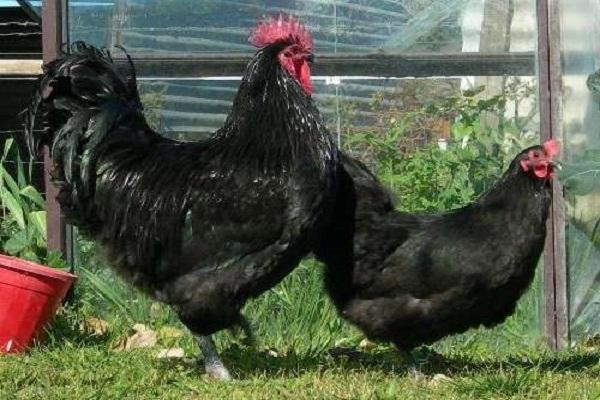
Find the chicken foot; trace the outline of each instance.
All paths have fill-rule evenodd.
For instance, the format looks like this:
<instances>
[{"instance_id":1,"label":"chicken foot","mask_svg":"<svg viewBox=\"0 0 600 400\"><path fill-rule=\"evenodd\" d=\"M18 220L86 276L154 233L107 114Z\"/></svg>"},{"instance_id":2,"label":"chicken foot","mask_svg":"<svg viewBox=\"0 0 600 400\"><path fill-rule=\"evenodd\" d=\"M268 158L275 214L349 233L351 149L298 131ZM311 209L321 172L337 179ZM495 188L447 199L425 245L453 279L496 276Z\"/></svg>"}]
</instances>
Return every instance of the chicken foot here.
<instances>
[{"instance_id":1,"label":"chicken foot","mask_svg":"<svg viewBox=\"0 0 600 400\"><path fill-rule=\"evenodd\" d=\"M415 380L420 381L425 379L426 375L422 372L421 368L425 361L419 359L414 353L413 351L410 351L398 349L398 353L407 365L407 375Z\"/></svg>"},{"instance_id":2,"label":"chicken foot","mask_svg":"<svg viewBox=\"0 0 600 400\"><path fill-rule=\"evenodd\" d=\"M231 374L225 366L219 355L213 340L211 336L196 336L199 346L204 358L204 364L207 375L218 380L227 381L232 379Z\"/></svg>"}]
</instances>

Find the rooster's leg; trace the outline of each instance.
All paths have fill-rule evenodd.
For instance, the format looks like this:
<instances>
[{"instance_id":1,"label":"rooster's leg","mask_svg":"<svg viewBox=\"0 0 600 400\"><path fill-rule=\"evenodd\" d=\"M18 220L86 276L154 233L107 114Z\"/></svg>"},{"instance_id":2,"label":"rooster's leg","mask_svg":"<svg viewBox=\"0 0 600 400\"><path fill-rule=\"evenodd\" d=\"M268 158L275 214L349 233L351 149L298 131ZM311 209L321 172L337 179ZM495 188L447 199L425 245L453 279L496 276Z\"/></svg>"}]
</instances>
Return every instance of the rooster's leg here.
<instances>
[{"instance_id":1,"label":"rooster's leg","mask_svg":"<svg viewBox=\"0 0 600 400\"><path fill-rule=\"evenodd\" d=\"M220 357L211 336L196 336L200 348L204 358L204 362L206 373L211 377L221 380L231 380L231 376Z\"/></svg>"},{"instance_id":2,"label":"rooster's leg","mask_svg":"<svg viewBox=\"0 0 600 400\"><path fill-rule=\"evenodd\" d=\"M240 316L240 318L238 322L238 324L244 335L244 339L243 342L246 346L251 347L255 347L256 343L256 340L253 332L252 327L248 320L243 316Z\"/></svg>"}]
</instances>

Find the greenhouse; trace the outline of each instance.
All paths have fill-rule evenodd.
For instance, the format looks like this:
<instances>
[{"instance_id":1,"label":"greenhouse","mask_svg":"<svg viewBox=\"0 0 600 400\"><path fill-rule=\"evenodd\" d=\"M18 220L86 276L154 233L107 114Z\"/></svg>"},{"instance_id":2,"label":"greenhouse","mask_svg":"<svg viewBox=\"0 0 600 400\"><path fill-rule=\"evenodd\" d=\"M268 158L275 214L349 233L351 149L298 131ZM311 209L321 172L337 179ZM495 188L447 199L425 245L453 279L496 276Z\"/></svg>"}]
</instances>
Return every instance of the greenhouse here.
<instances>
[{"instance_id":1,"label":"greenhouse","mask_svg":"<svg viewBox=\"0 0 600 400\"><path fill-rule=\"evenodd\" d=\"M0 0L0 130L2 141L0 257L4 254L55 268L71 278L50 316L63 300L52 325L37 325L23 356L0 357L0 398L485 398L594 398L599 394L600 334L600 3L593 0L57 0ZM308 174L287 189L256 183L268 179L261 175L238 192L246 165L260 165L283 182L296 164L275 168L255 154L299 156L303 172L313 153L298 140L319 133L343 152L339 162L355 183L347 193L340 177L333 185ZM507 203L489 200L515 168L529 169L523 152L543 159L545 186L529 201L520 186L506 186ZM334 226L308 240L306 235L325 227L319 222L300 236L279 195L301 210L310 201L316 215ZM271 128L275 131L203 162L215 141ZM288 39L293 44L277 55L283 75L271 81L261 57ZM237 388L210 380L212 357L217 365L245 384ZM429 301L422 322L384 322L404 306L408 315ZM344 241L352 233L354 270L342 278ZM277 133L306 122L310 130L292 131L291 147L275 147ZM363 229L367 216L380 211L379 205L398 209L394 223L379 218ZM378 306L375 300L400 299L410 285L417 285L407 303ZM279 107L277 85L293 80L281 93L289 101L300 91L298 103ZM0 331L13 322L1 315L11 300L0 290ZM304 197L317 186L336 203ZM272 262L280 269L267 277L252 269ZM291 252L294 235L316 244ZM2 352L13 353L15 344L0 333ZM380 260L378 251L386 255L366 273L359 259ZM453 283L440 297L441 313L431 292ZM453 218L489 204L491 212ZM379 185L361 198L365 178ZM186 269L192 257L202 257L205 266ZM218 171L232 153L235 168ZM208 373L190 361L200 353ZM287 29L290 35L274 44L269 40ZM356 221L344 211L350 203L357 211ZM282 253L266 261L272 245ZM237 283L210 292L229 278ZM186 172L191 164L211 173ZM0 289L6 284L0 258ZM233 317L213 316L213 308ZM239 265L243 272L224 276ZM529 211L515 211L526 202Z\"/></svg>"}]
</instances>

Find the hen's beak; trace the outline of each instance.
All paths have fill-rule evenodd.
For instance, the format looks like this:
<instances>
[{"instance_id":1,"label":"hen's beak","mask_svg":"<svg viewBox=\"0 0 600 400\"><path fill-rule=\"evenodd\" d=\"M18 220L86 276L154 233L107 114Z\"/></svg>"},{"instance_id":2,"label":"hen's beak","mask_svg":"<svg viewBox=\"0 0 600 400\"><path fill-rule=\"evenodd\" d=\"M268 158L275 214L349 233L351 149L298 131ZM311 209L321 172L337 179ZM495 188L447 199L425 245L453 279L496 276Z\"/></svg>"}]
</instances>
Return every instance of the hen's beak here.
<instances>
[{"instance_id":1,"label":"hen's beak","mask_svg":"<svg viewBox=\"0 0 600 400\"><path fill-rule=\"evenodd\" d=\"M307 56L307 61L311 62L309 63L314 63L315 57L313 53L309 53Z\"/></svg>"},{"instance_id":2,"label":"hen's beak","mask_svg":"<svg viewBox=\"0 0 600 400\"><path fill-rule=\"evenodd\" d=\"M562 162L558 161L559 160L555 160L550 162L550 165L557 170L561 170L563 168L562 166Z\"/></svg>"}]
</instances>

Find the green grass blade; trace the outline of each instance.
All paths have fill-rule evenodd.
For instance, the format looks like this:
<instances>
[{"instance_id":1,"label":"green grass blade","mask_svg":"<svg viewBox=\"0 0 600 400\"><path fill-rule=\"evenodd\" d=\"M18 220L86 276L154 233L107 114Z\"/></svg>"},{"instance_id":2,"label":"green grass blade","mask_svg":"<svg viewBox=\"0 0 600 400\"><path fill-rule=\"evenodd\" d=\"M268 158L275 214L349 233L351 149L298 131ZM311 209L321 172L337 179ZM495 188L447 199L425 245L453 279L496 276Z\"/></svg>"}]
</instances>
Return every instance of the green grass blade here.
<instances>
[{"instance_id":1,"label":"green grass blade","mask_svg":"<svg viewBox=\"0 0 600 400\"><path fill-rule=\"evenodd\" d=\"M84 267L79 267L80 274L89 282L93 291L98 295L108 301L130 319L133 320L131 313L127 304L116 288L113 282L105 282L101 279L95 273Z\"/></svg>"}]
</instances>

